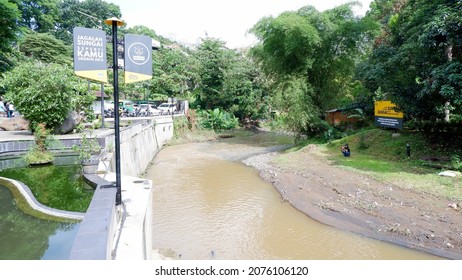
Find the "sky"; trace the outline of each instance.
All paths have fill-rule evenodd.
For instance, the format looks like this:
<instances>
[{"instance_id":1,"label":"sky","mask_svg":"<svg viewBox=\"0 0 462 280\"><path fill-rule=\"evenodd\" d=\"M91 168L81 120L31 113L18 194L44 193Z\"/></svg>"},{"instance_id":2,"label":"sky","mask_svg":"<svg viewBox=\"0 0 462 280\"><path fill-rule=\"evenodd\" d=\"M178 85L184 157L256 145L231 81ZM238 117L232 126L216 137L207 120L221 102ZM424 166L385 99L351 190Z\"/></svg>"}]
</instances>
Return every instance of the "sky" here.
<instances>
[{"instance_id":1,"label":"sky","mask_svg":"<svg viewBox=\"0 0 462 280\"><path fill-rule=\"evenodd\" d=\"M105 0L120 6L122 17L128 27L143 25L153 29L157 34L179 42L190 44L200 44L200 38L210 37L217 38L227 43L228 48L237 48L250 46L255 42L255 38L252 34L248 34L248 30L254 26L260 19L266 16L276 16L285 11L295 11L306 5L312 5L319 11L323 11L351 1L350 0L225 0ZM372 0L360 0L363 7L355 10L358 15L362 15L367 11Z\"/></svg>"}]
</instances>

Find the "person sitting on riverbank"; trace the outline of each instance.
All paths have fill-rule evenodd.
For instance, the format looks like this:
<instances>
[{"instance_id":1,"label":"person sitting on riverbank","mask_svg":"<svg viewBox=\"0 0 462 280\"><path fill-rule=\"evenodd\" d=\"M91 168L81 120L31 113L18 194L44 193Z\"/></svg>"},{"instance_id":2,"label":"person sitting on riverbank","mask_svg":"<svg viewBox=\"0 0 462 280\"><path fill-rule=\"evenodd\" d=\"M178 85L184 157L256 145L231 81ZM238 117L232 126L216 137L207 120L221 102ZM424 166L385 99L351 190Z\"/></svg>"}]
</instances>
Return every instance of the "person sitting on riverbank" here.
<instances>
[{"instance_id":1,"label":"person sitting on riverbank","mask_svg":"<svg viewBox=\"0 0 462 280\"><path fill-rule=\"evenodd\" d=\"M350 153L350 149L348 145L349 144L346 144L342 146L341 149L342 153L345 157L349 157L351 152Z\"/></svg>"}]
</instances>

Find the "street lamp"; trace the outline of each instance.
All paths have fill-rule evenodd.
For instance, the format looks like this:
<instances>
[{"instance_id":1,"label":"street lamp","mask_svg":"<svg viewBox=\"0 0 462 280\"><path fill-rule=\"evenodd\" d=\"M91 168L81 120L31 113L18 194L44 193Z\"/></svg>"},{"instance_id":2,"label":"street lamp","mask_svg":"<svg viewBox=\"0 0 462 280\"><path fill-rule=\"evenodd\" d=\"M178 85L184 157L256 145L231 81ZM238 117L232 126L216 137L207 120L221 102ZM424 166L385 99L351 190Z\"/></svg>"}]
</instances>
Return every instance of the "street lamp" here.
<instances>
[{"instance_id":1,"label":"street lamp","mask_svg":"<svg viewBox=\"0 0 462 280\"><path fill-rule=\"evenodd\" d=\"M116 168L116 186L117 190L116 197L116 205L120 205L122 203L121 192L121 178L120 155L120 139L119 116L119 99L118 76L118 61L117 38L117 27L124 24L122 20L113 17L103 21L108 25L112 26L112 32L113 54L113 78L114 100L114 118L115 140L115 146Z\"/></svg>"}]
</instances>

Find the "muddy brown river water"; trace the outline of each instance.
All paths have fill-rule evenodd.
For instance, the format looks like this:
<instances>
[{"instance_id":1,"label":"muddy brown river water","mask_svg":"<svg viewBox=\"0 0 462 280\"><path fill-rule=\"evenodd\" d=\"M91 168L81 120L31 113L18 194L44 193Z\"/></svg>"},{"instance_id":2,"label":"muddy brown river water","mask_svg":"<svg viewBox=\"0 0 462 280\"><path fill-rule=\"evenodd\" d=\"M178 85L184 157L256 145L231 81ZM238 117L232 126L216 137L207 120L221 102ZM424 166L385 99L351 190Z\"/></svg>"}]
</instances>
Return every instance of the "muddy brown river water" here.
<instances>
[{"instance_id":1,"label":"muddy brown river water","mask_svg":"<svg viewBox=\"0 0 462 280\"><path fill-rule=\"evenodd\" d=\"M186 144L166 147L159 153L144 176L153 181L153 249L170 258L202 260L213 259L235 260L244 259L285 259L314 260L347 259L357 260L414 259L438 259L434 256L336 229L313 220L283 201L278 191L270 184L260 178L257 171L241 163L242 160L256 154L272 151L292 141L288 138L266 134L229 139L212 142Z\"/></svg>"}]
</instances>

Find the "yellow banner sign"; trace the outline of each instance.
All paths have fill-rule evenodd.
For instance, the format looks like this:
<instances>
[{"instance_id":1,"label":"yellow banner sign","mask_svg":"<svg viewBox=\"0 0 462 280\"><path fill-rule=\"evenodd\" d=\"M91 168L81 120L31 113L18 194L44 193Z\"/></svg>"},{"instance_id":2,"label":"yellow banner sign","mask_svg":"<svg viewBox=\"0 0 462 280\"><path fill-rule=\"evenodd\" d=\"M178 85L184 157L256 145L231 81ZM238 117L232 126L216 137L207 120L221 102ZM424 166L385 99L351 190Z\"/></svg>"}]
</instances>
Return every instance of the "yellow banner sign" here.
<instances>
[{"instance_id":1,"label":"yellow banner sign","mask_svg":"<svg viewBox=\"0 0 462 280\"><path fill-rule=\"evenodd\" d=\"M125 84L142 81L147 80L149 80L153 77L150 75L144 75L139 73L126 71L124 73Z\"/></svg>"},{"instance_id":2,"label":"yellow banner sign","mask_svg":"<svg viewBox=\"0 0 462 280\"><path fill-rule=\"evenodd\" d=\"M375 116L377 117L381 117L398 118L402 119L404 115L403 112L401 112L397 106L390 101L375 101Z\"/></svg>"}]
</instances>

